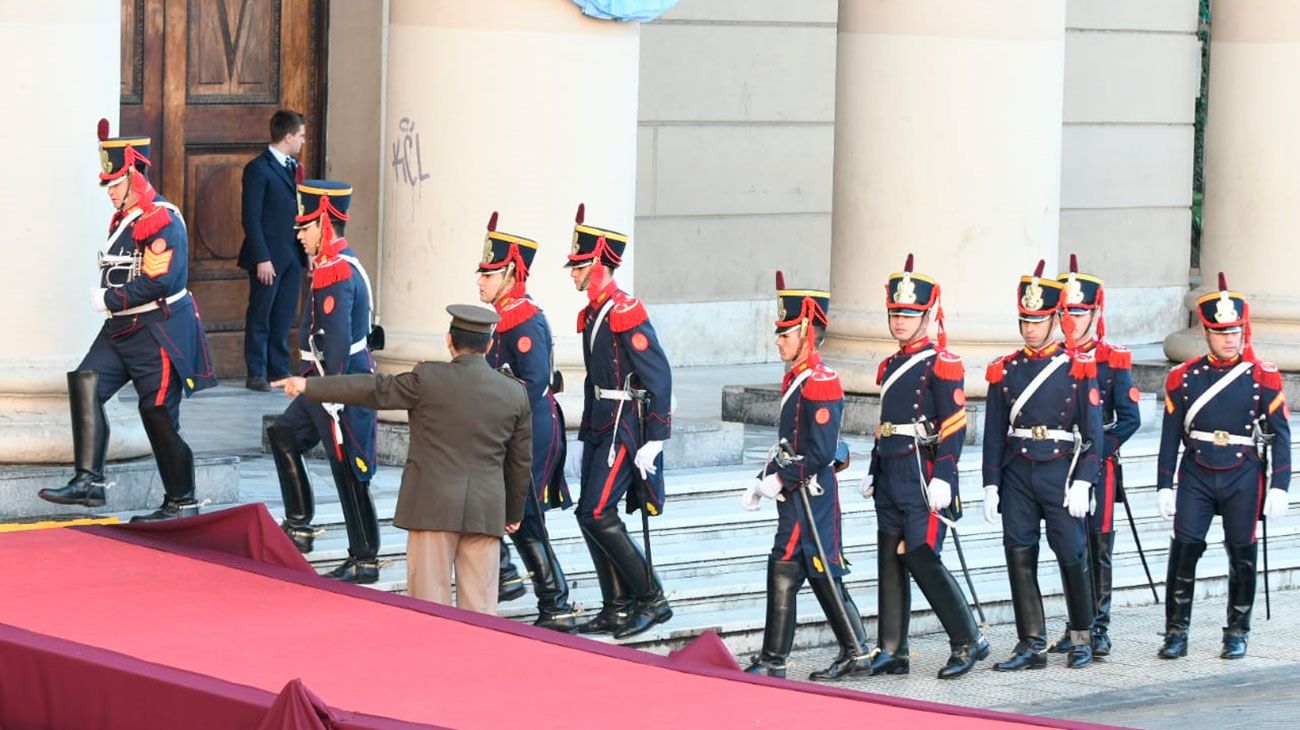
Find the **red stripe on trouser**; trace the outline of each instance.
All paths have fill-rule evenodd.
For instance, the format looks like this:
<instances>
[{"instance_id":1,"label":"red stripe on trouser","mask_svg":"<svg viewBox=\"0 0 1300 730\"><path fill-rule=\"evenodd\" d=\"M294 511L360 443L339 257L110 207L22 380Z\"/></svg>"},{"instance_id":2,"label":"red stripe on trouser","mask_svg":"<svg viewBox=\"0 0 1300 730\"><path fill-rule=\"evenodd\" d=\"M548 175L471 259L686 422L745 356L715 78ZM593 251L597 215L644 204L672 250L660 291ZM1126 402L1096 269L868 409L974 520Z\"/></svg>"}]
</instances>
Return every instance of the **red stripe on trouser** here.
<instances>
[{"instance_id":1,"label":"red stripe on trouser","mask_svg":"<svg viewBox=\"0 0 1300 730\"><path fill-rule=\"evenodd\" d=\"M1257 500L1254 513L1256 516L1260 515L1261 509L1261 504L1264 497L1265 485L1263 470L1258 477ZM1251 540L1252 544L1256 542L1259 520L1252 520L1252 527Z\"/></svg>"},{"instance_id":2,"label":"red stripe on trouser","mask_svg":"<svg viewBox=\"0 0 1300 730\"><path fill-rule=\"evenodd\" d=\"M939 523L938 515L932 511L929 515L927 523L926 542L932 549L936 549Z\"/></svg>"},{"instance_id":3,"label":"red stripe on trouser","mask_svg":"<svg viewBox=\"0 0 1300 730\"><path fill-rule=\"evenodd\" d=\"M162 363L162 370L160 386L155 399L155 406L164 406L169 385L171 374L171 364L170 359L165 349L160 347L160 352Z\"/></svg>"},{"instance_id":4,"label":"red stripe on trouser","mask_svg":"<svg viewBox=\"0 0 1300 730\"><path fill-rule=\"evenodd\" d=\"M612 489L613 484L616 478L626 453L626 446L620 446L613 464L606 478L601 495L600 499L593 512L593 517L598 518L600 517L605 507Z\"/></svg>"},{"instance_id":5,"label":"red stripe on trouser","mask_svg":"<svg viewBox=\"0 0 1300 730\"><path fill-rule=\"evenodd\" d=\"M784 560L790 560L792 557L796 548L797 548L800 535L800 524L796 522L786 546L785 552L782 558Z\"/></svg>"},{"instance_id":6,"label":"red stripe on trouser","mask_svg":"<svg viewBox=\"0 0 1300 730\"><path fill-rule=\"evenodd\" d=\"M1105 497L1103 511L1103 518L1100 532L1105 533L1111 532L1113 528L1113 516L1116 493L1115 472L1115 462L1109 459L1105 463Z\"/></svg>"}]
</instances>

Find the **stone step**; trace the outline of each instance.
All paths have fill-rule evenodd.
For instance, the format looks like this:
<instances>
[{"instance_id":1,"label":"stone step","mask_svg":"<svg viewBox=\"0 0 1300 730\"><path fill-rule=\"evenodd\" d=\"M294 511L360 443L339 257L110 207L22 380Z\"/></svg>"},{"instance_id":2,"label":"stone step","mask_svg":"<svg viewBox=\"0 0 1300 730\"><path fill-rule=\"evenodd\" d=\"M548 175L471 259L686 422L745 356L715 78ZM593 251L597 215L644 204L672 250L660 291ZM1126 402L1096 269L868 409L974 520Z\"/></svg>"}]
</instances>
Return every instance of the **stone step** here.
<instances>
[{"instance_id":1,"label":"stone step","mask_svg":"<svg viewBox=\"0 0 1300 730\"><path fill-rule=\"evenodd\" d=\"M155 460L151 457L109 463L105 469L105 477L115 485L107 490L107 505L90 511L83 507L52 504L41 499L35 494L42 488L63 486L73 477L74 471L71 466L51 465L0 465L0 515L3 519L25 520L38 517L74 515L85 516L107 512L128 512L155 509L162 503L164 492ZM202 456L195 458L196 490L198 499L220 504L238 503L240 499L239 456Z\"/></svg>"}]
</instances>

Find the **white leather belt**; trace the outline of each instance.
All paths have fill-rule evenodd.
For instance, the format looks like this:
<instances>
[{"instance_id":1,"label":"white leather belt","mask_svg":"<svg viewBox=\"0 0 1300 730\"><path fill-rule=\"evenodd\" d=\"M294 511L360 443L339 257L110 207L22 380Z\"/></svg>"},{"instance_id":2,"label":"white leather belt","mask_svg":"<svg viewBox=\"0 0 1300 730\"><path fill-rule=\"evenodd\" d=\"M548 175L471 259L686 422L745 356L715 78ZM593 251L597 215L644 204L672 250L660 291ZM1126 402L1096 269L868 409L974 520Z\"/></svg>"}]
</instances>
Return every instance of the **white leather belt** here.
<instances>
[{"instance_id":1,"label":"white leather belt","mask_svg":"<svg viewBox=\"0 0 1300 730\"><path fill-rule=\"evenodd\" d=\"M367 350L367 341L365 337L351 344L348 354L356 354ZM317 362L318 359L311 351L301 350L299 352L300 360L306 362Z\"/></svg>"},{"instance_id":2,"label":"white leather belt","mask_svg":"<svg viewBox=\"0 0 1300 730\"><path fill-rule=\"evenodd\" d=\"M1011 429L1009 436L1017 438L1027 439L1039 441L1044 440L1050 440L1072 442L1074 439L1074 433L1059 429L1054 429L1043 426L1033 426L1029 428L1015 428Z\"/></svg>"},{"instance_id":3,"label":"white leather belt","mask_svg":"<svg viewBox=\"0 0 1300 730\"><path fill-rule=\"evenodd\" d=\"M635 399L631 391L620 389L605 389L598 386L593 386L595 397L599 399L619 401L629 401Z\"/></svg>"},{"instance_id":4,"label":"white leather belt","mask_svg":"<svg viewBox=\"0 0 1300 730\"><path fill-rule=\"evenodd\" d=\"M156 301L152 301L145 304L114 312L107 312L109 318L114 318L134 315L159 309L161 305ZM178 292L169 296L164 300L166 304L172 304L182 299L189 294L188 289L183 289Z\"/></svg>"},{"instance_id":5,"label":"white leather belt","mask_svg":"<svg viewBox=\"0 0 1300 730\"><path fill-rule=\"evenodd\" d=\"M913 423L909 423L897 424L885 421L879 424L876 430L877 437L885 438L893 436L926 437L929 435L919 424Z\"/></svg>"},{"instance_id":6,"label":"white leather belt","mask_svg":"<svg viewBox=\"0 0 1300 730\"><path fill-rule=\"evenodd\" d=\"M1212 432L1197 430L1191 430L1187 434L1191 439L1211 443L1220 446L1236 445L1251 446L1255 445L1254 437L1234 434L1224 430L1217 430Z\"/></svg>"}]
</instances>

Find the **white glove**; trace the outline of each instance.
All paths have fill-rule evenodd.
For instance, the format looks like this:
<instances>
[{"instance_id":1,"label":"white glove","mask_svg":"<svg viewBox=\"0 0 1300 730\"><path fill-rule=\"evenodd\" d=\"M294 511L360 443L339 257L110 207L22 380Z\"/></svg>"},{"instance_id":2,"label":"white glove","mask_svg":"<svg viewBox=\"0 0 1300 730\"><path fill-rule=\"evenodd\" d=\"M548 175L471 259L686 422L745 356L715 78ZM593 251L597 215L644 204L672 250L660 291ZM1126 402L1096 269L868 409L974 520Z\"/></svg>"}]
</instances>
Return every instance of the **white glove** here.
<instances>
[{"instance_id":1,"label":"white glove","mask_svg":"<svg viewBox=\"0 0 1300 730\"><path fill-rule=\"evenodd\" d=\"M936 512L949 506L952 501L952 489L950 484L942 479L934 478L929 482L926 492L927 500L930 510Z\"/></svg>"},{"instance_id":2,"label":"white glove","mask_svg":"<svg viewBox=\"0 0 1300 730\"><path fill-rule=\"evenodd\" d=\"M1086 517L1089 511L1089 507L1091 484L1085 481L1075 479L1066 490L1064 505L1072 517L1079 519Z\"/></svg>"},{"instance_id":3,"label":"white glove","mask_svg":"<svg viewBox=\"0 0 1300 730\"><path fill-rule=\"evenodd\" d=\"M570 444L567 451L566 466L565 470L567 478L579 483L581 482L581 471L583 460L584 451L587 448L585 442L579 441L574 444Z\"/></svg>"},{"instance_id":4,"label":"white glove","mask_svg":"<svg viewBox=\"0 0 1300 730\"><path fill-rule=\"evenodd\" d=\"M107 290L104 288L92 288L90 291L90 300L93 311L104 313L108 312L108 308L105 302L105 295Z\"/></svg>"},{"instance_id":5,"label":"white glove","mask_svg":"<svg viewBox=\"0 0 1300 730\"><path fill-rule=\"evenodd\" d=\"M741 502L743 508L749 511L756 511L760 510L762 495L759 490L760 480L755 480L746 489L742 497Z\"/></svg>"},{"instance_id":6,"label":"white glove","mask_svg":"<svg viewBox=\"0 0 1300 730\"><path fill-rule=\"evenodd\" d=\"M755 488L762 496L770 499L774 499L782 492L783 486L779 476L774 472L757 481Z\"/></svg>"},{"instance_id":7,"label":"white glove","mask_svg":"<svg viewBox=\"0 0 1300 730\"><path fill-rule=\"evenodd\" d=\"M1176 510L1176 503L1175 490L1171 488L1162 488L1157 490L1157 506L1159 515L1168 521L1174 518Z\"/></svg>"},{"instance_id":8,"label":"white glove","mask_svg":"<svg viewBox=\"0 0 1300 730\"><path fill-rule=\"evenodd\" d=\"M984 519L991 524L999 524L999 519L998 507L999 503L999 489L997 485L986 485L984 489L985 493L983 503Z\"/></svg>"},{"instance_id":9,"label":"white glove","mask_svg":"<svg viewBox=\"0 0 1300 730\"><path fill-rule=\"evenodd\" d=\"M864 476L859 485L859 492L864 499L871 499L874 493L874 475L869 472L869 473Z\"/></svg>"},{"instance_id":10,"label":"white glove","mask_svg":"<svg viewBox=\"0 0 1300 730\"><path fill-rule=\"evenodd\" d=\"M1270 488L1267 492L1263 509L1263 517L1270 519L1282 518L1286 516L1289 506L1289 497L1287 491L1276 488Z\"/></svg>"},{"instance_id":11,"label":"white glove","mask_svg":"<svg viewBox=\"0 0 1300 730\"><path fill-rule=\"evenodd\" d=\"M647 476L656 474L658 468L655 463L656 458L662 453L664 441L646 441L643 446L639 448L634 458L634 465L639 471L644 480Z\"/></svg>"}]
</instances>

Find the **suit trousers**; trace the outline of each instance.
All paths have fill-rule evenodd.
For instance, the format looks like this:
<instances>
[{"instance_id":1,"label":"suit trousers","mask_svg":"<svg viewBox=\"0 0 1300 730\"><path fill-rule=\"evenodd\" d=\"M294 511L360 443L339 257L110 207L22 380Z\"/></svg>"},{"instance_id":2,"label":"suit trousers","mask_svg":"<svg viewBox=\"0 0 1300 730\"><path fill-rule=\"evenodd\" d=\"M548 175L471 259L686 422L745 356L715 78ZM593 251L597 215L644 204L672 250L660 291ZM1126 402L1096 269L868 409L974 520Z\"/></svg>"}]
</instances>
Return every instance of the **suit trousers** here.
<instances>
[{"instance_id":1,"label":"suit trousers","mask_svg":"<svg viewBox=\"0 0 1300 730\"><path fill-rule=\"evenodd\" d=\"M456 606L462 609L495 615L497 604L501 538L482 534L421 530L409 530L407 541L407 574L409 594L414 597L446 605L452 605L452 581L454 576L456 584Z\"/></svg>"}]
</instances>

